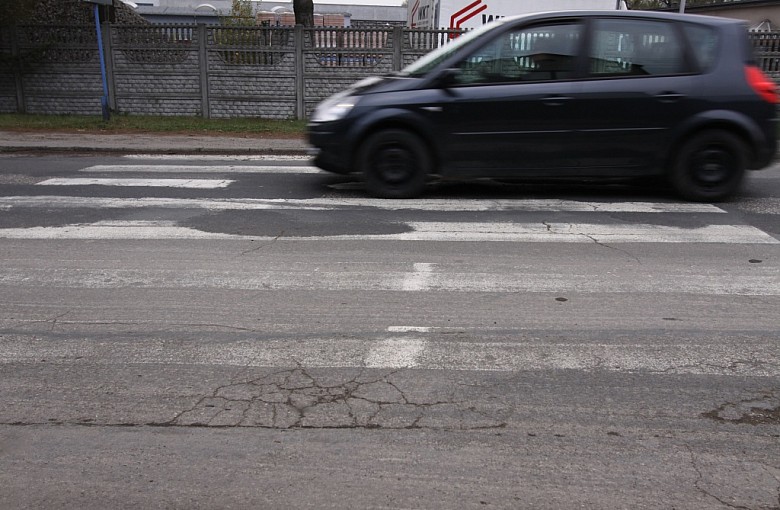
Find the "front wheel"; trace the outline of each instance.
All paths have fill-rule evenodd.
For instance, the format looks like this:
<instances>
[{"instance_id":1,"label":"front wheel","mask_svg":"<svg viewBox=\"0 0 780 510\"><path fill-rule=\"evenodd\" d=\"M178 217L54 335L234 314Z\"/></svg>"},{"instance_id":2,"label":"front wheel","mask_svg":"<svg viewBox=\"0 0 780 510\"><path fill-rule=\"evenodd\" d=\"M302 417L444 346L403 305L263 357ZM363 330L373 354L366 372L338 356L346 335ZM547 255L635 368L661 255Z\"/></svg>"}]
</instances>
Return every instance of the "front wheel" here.
<instances>
[{"instance_id":1,"label":"front wheel","mask_svg":"<svg viewBox=\"0 0 780 510\"><path fill-rule=\"evenodd\" d=\"M739 188L745 173L747 157L747 149L743 141L729 132L718 130L701 132L683 144L673 161L669 178L670 182L679 195L691 201L716 201L724 199L731 195Z\"/></svg>"},{"instance_id":2,"label":"front wheel","mask_svg":"<svg viewBox=\"0 0 780 510\"><path fill-rule=\"evenodd\" d=\"M409 131L398 129L387 129L371 135L361 147L358 158L359 168L363 175L367 190L371 195L381 198L410 198L421 194L424 189L426 178L430 171L431 159L428 149L421 139Z\"/></svg>"}]
</instances>

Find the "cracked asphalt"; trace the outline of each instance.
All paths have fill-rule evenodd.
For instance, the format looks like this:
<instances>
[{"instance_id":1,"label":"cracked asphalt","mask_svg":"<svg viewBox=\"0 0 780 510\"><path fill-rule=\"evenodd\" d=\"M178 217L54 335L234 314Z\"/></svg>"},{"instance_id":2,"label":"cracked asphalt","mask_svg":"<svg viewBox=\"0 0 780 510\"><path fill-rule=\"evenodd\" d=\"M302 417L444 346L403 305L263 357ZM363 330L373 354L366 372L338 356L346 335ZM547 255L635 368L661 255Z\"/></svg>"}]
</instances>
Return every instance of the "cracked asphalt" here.
<instances>
[{"instance_id":1,"label":"cracked asphalt","mask_svg":"<svg viewBox=\"0 0 780 510\"><path fill-rule=\"evenodd\" d=\"M408 396L399 382L393 379L402 379L397 371L373 377L361 370L353 378L337 380L330 372L320 377L313 375L302 366L294 369L278 372L253 380L220 387L211 395L200 400L194 407L183 412L165 425L182 426L290 428L353 428L430 429L455 427L460 430L502 428L507 425L481 412L467 400L457 401L454 395L438 400L431 393Z\"/></svg>"}]
</instances>

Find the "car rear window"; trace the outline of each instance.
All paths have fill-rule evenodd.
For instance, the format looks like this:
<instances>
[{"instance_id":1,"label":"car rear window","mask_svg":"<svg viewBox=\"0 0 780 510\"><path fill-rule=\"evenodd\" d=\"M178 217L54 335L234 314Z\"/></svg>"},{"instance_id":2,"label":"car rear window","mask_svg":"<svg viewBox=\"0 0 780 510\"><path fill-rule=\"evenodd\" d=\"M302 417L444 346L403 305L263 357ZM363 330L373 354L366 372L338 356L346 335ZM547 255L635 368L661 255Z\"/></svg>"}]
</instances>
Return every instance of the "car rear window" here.
<instances>
[{"instance_id":1,"label":"car rear window","mask_svg":"<svg viewBox=\"0 0 780 510\"><path fill-rule=\"evenodd\" d=\"M712 68L716 60L717 51L719 39L717 31L710 27L686 23L683 27L686 36L690 44L691 49L694 56L700 69L705 72Z\"/></svg>"},{"instance_id":2,"label":"car rear window","mask_svg":"<svg viewBox=\"0 0 780 510\"><path fill-rule=\"evenodd\" d=\"M684 58L684 45L673 23L661 21L615 19L598 19L595 23L589 57L589 72L592 77L604 77L653 76L681 74L689 71Z\"/></svg>"}]
</instances>

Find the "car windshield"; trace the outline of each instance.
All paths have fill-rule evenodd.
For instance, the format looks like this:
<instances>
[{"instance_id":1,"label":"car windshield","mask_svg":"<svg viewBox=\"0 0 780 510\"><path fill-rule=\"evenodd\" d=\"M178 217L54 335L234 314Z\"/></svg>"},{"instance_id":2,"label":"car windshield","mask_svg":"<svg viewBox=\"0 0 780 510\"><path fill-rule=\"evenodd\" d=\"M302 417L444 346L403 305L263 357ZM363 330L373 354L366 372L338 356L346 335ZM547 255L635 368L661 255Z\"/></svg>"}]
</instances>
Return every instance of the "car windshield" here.
<instances>
[{"instance_id":1,"label":"car windshield","mask_svg":"<svg viewBox=\"0 0 780 510\"><path fill-rule=\"evenodd\" d=\"M447 59L457 51L457 50L471 41L480 37L485 33L495 28L504 22L504 20L500 20L484 25L477 29L468 32L456 38L451 42L427 54L402 70L399 74L402 76L418 78L423 76L443 61Z\"/></svg>"}]
</instances>

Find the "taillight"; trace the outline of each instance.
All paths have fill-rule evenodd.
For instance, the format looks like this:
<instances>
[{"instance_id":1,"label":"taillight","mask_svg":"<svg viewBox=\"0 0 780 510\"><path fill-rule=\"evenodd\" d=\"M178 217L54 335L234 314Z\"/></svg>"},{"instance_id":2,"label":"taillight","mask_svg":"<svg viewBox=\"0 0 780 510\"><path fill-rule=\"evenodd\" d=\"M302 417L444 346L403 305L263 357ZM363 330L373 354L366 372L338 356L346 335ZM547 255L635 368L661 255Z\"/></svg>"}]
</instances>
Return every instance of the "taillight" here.
<instances>
[{"instance_id":1,"label":"taillight","mask_svg":"<svg viewBox=\"0 0 780 510\"><path fill-rule=\"evenodd\" d=\"M757 66L747 65L745 69L747 81L749 84L760 97L766 101L773 104L777 104L779 101L777 85L764 73Z\"/></svg>"}]
</instances>

